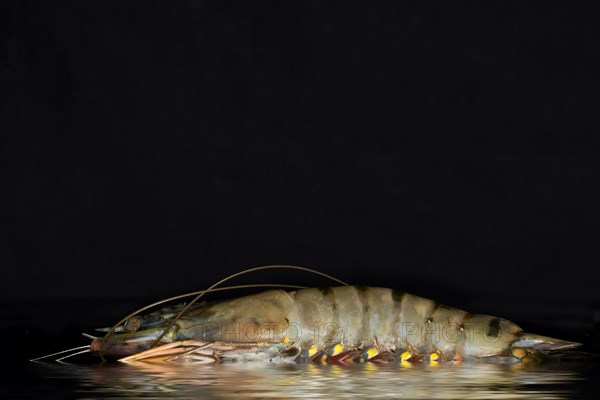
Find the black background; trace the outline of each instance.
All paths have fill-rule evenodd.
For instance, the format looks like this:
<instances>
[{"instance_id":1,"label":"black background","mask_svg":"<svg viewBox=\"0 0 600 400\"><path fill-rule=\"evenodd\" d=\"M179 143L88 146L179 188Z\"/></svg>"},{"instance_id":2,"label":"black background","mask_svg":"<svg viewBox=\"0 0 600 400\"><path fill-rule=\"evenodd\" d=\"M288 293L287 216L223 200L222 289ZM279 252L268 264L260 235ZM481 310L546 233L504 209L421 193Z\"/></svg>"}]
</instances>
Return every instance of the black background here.
<instances>
[{"instance_id":1,"label":"black background","mask_svg":"<svg viewBox=\"0 0 600 400\"><path fill-rule=\"evenodd\" d=\"M95 299L156 298L204 288L225 276L253 266L283 263L313 267L351 283L396 287L468 309L572 330L571 337L579 337L598 320L600 243L600 161L598 157L600 56L597 2L379 2L240 2L218 1L156 2L46 2L14 1L1 5L1 104L0 259L2 266L0 301L12 305L36 301L83 301L99 305ZM262 273L236 281L328 285L327 281L298 272Z\"/></svg>"}]
</instances>

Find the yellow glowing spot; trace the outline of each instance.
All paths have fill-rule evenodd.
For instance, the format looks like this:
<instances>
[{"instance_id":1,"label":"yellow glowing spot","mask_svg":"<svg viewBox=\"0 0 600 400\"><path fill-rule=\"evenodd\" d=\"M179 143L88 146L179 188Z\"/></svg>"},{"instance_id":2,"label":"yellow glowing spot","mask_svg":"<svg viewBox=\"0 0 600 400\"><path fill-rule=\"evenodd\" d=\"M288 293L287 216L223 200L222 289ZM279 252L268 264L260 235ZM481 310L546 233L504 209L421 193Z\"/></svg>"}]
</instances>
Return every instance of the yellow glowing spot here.
<instances>
[{"instance_id":1,"label":"yellow glowing spot","mask_svg":"<svg viewBox=\"0 0 600 400\"><path fill-rule=\"evenodd\" d=\"M433 362L437 361L439 357L440 356L436 353L431 353L430 356L430 361Z\"/></svg>"},{"instance_id":2,"label":"yellow glowing spot","mask_svg":"<svg viewBox=\"0 0 600 400\"><path fill-rule=\"evenodd\" d=\"M514 348L511 353L512 353L513 356L519 359L521 359L527 355L527 352L522 348Z\"/></svg>"},{"instance_id":3,"label":"yellow glowing spot","mask_svg":"<svg viewBox=\"0 0 600 400\"><path fill-rule=\"evenodd\" d=\"M289 337L285 336L283 340L283 343L287 343L286 344L290 342L290 341Z\"/></svg>"},{"instance_id":4,"label":"yellow glowing spot","mask_svg":"<svg viewBox=\"0 0 600 400\"><path fill-rule=\"evenodd\" d=\"M316 345L312 345L309 349L308 351L308 355L309 357L313 357L317 352L318 350Z\"/></svg>"},{"instance_id":5,"label":"yellow glowing spot","mask_svg":"<svg viewBox=\"0 0 600 400\"><path fill-rule=\"evenodd\" d=\"M379 354L379 353L378 349L374 348L371 348L367 350L367 359L370 359L374 357Z\"/></svg>"},{"instance_id":6,"label":"yellow glowing spot","mask_svg":"<svg viewBox=\"0 0 600 400\"><path fill-rule=\"evenodd\" d=\"M344 345L340 344L339 344L335 346L334 347L331 355L334 356L335 356L343 352L344 350Z\"/></svg>"},{"instance_id":7,"label":"yellow glowing spot","mask_svg":"<svg viewBox=\"0 0 600 400\"><path fill-rule=\"evenodd\" d=\"M412 355L408 352L406 351L402 353L400 357L402 362L404 362L411 358Z\"/></svg>"},{"instance_id":8,"label":"yellow glowing spot","mask_svg":"<svg viewBox=\"0 0 600 400\"><path fill-rule=\"evenodd\" d=\"M400 365L401 365L402 368L409 368L413 366L409 363L410 362L405 361L401 361Z\"/></svg>"}]
</instances>

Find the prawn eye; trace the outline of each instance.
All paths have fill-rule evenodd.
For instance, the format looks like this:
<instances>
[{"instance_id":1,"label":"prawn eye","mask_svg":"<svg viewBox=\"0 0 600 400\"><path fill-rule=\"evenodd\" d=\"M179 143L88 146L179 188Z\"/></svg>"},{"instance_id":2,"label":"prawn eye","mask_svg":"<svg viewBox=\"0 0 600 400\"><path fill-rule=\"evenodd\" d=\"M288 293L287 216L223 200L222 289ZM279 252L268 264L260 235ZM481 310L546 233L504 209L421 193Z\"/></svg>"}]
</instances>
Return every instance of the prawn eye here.
<instances>
[{"instance_id":1,"label":"prawn eye","mask_svg":"<svg viewBox=\"0 0 600 400\"><path fill-rule=\"evenodd\" d=\"M134 332L138 330L140 328L141 324L141 319L139 316L135 316L131 318L130 318L125 322L124 327L127 332Z\"/></svg>"}]
</instances>

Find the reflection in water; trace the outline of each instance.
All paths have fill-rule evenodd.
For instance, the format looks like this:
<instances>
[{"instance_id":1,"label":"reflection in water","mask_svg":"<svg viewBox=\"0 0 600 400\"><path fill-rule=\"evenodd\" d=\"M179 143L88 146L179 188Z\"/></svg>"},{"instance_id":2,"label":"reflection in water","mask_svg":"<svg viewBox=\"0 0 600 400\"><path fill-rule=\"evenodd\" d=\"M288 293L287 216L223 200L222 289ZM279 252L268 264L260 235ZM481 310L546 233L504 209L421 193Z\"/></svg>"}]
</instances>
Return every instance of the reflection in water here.
<instances>
[{"instance_id":1,"label":"reflection in water","mask_svg":"<svg viewBox=\"0 0 600 400\"><path fill-rule=\"evenodd\" d=\"M81 398L118 397L171 398L294 398L298 397L315 398L344 398L350 395L374 398L409 398L413 399L448 398L525 399L536 398L556 399L570 397L579 379L577 372L561 369L554 365L536 366L484 364L400 365L396 364L386 365L368 363L349 366L309 364L254 364L231 363L212 365L154 365L150 364L130 365L111 364L87 365L70 365L44 364L40 372L52 379L70 377L76 379L76 395Z\"/></svg>"}]
</instances>

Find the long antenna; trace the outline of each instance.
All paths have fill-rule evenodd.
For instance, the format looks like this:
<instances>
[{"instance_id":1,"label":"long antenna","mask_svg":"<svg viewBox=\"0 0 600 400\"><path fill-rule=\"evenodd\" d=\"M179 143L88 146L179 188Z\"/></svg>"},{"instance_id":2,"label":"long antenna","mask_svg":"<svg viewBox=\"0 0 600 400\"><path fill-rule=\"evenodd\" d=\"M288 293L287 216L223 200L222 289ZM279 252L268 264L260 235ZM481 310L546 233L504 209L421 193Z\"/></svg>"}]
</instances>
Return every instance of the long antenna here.
<instances>
[{"instance_id":1,"label":"long antenna","mask_svg":"<svg viewBox=\"0 0 600 400\"><path fill-rule=\"evenodd\" d=\"M34 362L47 358L69 352L74 352L72 351L86 349L90 347L89 345L84 345L86 346L82 346L69 349L50 354L29 360L29 361Z\"/></svg>"},{"instance_id":2,"label":"long antenna","mask_svg":"<svg viewBox=\"0 0 600 400\"><path fill-rule=\"evenodd\" d=\"M101 341L98 352L102 360L105 361L102 352L102 348L105 341L116 329L120 325L130 318L146 310L161 304L183 298L205 293L247 288L266 287L281 287L297 289L301 289L305 288L304 286L292 285L274 283L272 284L251 284L230 286L198 291L175 296L157 301L136 310L124 317L110 328L104 336Z\"/></svg>"},{"instance_id":3,"label":"long antenna","mask_svg":"<svg viewBox=\"0 0 600 400\"><path fill-rule=\"evenodd\" d=\"M268 266L263 266L252 268L230 275L214 284L207 289L209 291L215 288L221 284L236 277L256 271L272 269L282 269L299 270L316 274L325 277L343 285L348 286L348 284L332 276L306 267L286 265L272 265ZM150 347L151 348L155 347L166 334L177 320L195 303L206 294L205 293L201 293L184 307L175 318L171 321Z\"/></svg>"},{"instance_id":4,"label":"long antenna","mask_svg":"<svg viewBox=\"0 0 600 400\"><path fill-rule=\"evenodd\" d=\"M228 287L216 288L223 283L238 276L256 271L271 269L282 269L299 270L311 273L325 277L343 285L347 286L348 284L332 276L306 267L286 265L270 265L268 266L261 266L245 270L228 276L205 290L185 294L158 301L135 311L123 318L113 326L109 330L104 336L101 341L98 352L102 360L106 360L103 356L102 349L105 342L108 338L116 329L120 325L130 318L141 312L160 304L186 297L197 295L169 324L150 348L155 347L173 325L174 322L178 319L195 303L207 293L217 291L241 288L269 286L274 286L300 289L305 287L301 286L280 284L264 284L242 285Z\"/></svg>"}]
</instances>

